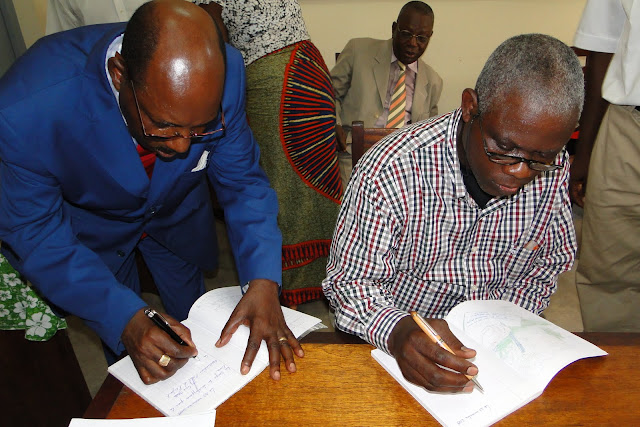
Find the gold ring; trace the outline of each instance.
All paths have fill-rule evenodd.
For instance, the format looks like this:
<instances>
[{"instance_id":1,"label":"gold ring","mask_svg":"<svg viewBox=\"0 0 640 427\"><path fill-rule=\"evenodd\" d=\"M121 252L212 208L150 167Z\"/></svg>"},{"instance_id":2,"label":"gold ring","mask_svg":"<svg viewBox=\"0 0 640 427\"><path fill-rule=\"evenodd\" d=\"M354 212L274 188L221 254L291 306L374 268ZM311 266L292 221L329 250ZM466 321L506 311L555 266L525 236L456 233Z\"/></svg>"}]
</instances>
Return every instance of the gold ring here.
<instances>
[{"instance_id":1,"label":"gold ring","mask_svg":"<svg viewBox=\"0 0 640 427\"><path fill-rule=\"evenodd\" d=\"M171 359L168 355L164 354L163 354L159 360L158 363L160 366L165 367L168 365L171 360Z\"/></svg>"},{"instance_id":2,"label":"gold ring","mask_svg":"<svg viewBox=\"0 0 640 427\"><path fill-rule=\"evenodd\" d=\"M280 344L288 343L288 339L285 337L281 337L277 340L281 343Z\"/></svg>"}]
</instances>

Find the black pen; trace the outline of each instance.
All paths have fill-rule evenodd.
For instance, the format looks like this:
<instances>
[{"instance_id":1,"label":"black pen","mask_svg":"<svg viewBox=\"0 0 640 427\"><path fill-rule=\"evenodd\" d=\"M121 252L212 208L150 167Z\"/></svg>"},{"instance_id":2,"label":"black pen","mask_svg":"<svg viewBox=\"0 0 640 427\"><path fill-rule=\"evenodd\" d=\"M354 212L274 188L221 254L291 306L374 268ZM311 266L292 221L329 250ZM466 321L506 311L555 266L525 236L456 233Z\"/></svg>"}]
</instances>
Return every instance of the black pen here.
<instances>
[{"instance_id":1,"label":"black pen","mask_svg":"<svg viewBox=\"0 0 640 427\"><path fill-rule=\"evenodd\" d=\"M165 332L175 341L179 344L185 346L189 346L171 327L165 318L161 314L150 308L146 308L144 312L157 326Z\"/></svg>"}]
</instances>

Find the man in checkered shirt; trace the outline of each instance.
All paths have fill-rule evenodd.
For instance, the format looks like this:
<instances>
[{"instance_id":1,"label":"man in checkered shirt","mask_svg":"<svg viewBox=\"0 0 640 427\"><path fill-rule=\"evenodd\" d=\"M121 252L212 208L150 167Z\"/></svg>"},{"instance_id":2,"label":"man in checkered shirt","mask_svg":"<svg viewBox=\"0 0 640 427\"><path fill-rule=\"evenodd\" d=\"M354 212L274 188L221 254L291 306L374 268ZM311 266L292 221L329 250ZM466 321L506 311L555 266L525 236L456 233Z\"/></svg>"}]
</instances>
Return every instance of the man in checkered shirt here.
<instances>
[{"instance_id":1,"label":"man in checkered shirt","mask_svg":"<svg viewBox=\"0 0 640 427\"><path fill-rule=\"evenodd\" d=\"M476 375L479 369L468 360L476 351L463 347L442 319L455 305L470 299L497 299L511 301L539 315L548 305L550 296L556 289L558 274L572 267L576 246L568 193L569 162L564 147L578 123L584 99L583 77L579 60L567 45L549 36L530 34L511 38L499 46L486 62L474 89L463 90L461 107L453 112L415 124L394 133L373 147L358 163L344 197L333 240L323 289L335 312L337 327L364 339L395 357L406 379L430 390L446 392L471 392L474 384L463 374ZM427 319L456 353L452 355L431 342L407 313L414 310ZM443 370L435 362L454 371Z\"/></svg>"}]
</instances>

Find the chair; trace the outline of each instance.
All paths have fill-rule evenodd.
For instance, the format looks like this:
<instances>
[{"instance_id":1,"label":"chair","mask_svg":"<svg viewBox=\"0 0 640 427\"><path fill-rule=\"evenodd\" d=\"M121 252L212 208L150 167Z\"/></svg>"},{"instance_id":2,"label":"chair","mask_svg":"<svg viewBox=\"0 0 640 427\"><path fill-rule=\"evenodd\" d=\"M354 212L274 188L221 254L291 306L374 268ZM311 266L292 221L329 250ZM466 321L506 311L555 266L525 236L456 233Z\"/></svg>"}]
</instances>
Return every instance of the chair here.
<instances>
[{"instance_id":1,"label":"chair","mask_svg":"<svg viewBox=\"0 0 640 427\"><path fill-rule=\"evenodd\" d=\"M384 137L397 130L396 128L365 128L363 121L353 121L352 124L351 134L352 138L352 165L355 166L364 153L378 141Z\"/></svg>"}]
</instances>

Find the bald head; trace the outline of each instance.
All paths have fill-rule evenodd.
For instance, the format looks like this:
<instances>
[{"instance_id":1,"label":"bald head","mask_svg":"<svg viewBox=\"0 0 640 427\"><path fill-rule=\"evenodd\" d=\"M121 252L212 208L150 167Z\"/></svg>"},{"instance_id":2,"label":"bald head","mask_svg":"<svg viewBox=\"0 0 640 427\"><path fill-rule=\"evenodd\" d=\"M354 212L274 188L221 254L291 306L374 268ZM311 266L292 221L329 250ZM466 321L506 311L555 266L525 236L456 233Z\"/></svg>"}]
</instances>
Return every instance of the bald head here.
<instances>
[{"instance_id":1,"label":"bald head","mask_svg":"<svg viewBox=\"0 0 640 427\"><path fill-rule=\"evenodd\" d=\"M134 13L126 28L123 40L122 55L127 67L128 77L140 86L144 85L147 72L151 68L164 71L172 84L187 80L195 73L209 73L215 71L220 72L220 67L225 68L226 63L225 46L216 24L203 9L190 2L179 0L155 0L144 4Z\"/></svg>"},{"instance_id":2,"label":"bald head","mask_svg":"<svg viewBox=\"0 0 640 427\"><path fill-rule=\"evenodd\" d=\"M132 136L146 149L166 159L187 155L193 136L221 127L223 98L226 72L225 45L213 20L204 10L190 2L179 0L156 0L145 4L137 10L128 24L123 39L122 54L117 53L106 62L113 85L119 93L120 108Z\"/></svg>"}]
</instances>

